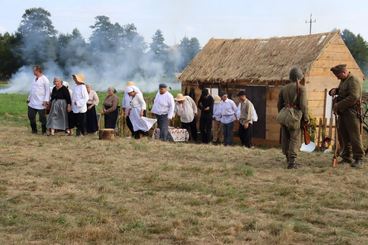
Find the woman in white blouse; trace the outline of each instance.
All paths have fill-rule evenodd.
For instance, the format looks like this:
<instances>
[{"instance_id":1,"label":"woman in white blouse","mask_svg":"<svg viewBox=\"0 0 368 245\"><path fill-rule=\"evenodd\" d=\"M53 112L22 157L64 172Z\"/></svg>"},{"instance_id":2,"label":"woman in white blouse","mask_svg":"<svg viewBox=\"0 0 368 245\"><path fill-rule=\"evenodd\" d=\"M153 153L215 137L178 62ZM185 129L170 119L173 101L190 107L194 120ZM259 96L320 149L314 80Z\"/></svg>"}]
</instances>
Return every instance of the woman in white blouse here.
<instances>
[{"instance_id":1,"label":"woman in white blouse","mask_svg":"<svg viewBox=\"0 0 368 245\"><path fill-rule=\"evenodd\" d=\"M138 90L132 86L133 87L128 87L127 90L130 100L129 106L127 108L127 116L130 120L132 124L134 133L133 132L133 136L137 139L139 139L141 134L142 134L146 135L147 133L157 121L156 119L152 119L144 117L144 113L146 109L146 103L144 100L142 93L141 93L135 90Z\"/></svg>"}]
</instances>

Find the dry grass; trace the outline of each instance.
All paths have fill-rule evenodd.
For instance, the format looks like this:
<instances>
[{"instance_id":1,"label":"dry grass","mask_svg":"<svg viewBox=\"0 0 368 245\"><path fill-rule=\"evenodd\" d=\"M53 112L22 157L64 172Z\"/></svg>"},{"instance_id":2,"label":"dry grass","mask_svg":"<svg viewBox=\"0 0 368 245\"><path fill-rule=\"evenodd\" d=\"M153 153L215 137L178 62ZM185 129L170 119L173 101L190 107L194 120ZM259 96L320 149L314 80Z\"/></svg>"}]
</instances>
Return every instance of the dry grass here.
<instances>
[{"instance_id":1,"label":"dry grass","mask_svg":"<svg viewBox=\"0 0 368 245\"><path fill-rule=\"evenodd\" d=\"M238 147L207 146L184 144L168 144L144 139L140 141L119 138L113 142L101 141L92 136L81 138L59 136L53 137L33 136L24 128L11 126L7 128L2 126L0 132L0 244L113 244L221 244L225 243L248 244L368 244L368 187L367 168L356 170L341 165L338 169L330 169L331 156L317 153L312 155L302 154L300 158L303 168L291 171L285 170L284 160L278 149L263 150L259 149L249 150Z\"/></svg>"}]
</instances>

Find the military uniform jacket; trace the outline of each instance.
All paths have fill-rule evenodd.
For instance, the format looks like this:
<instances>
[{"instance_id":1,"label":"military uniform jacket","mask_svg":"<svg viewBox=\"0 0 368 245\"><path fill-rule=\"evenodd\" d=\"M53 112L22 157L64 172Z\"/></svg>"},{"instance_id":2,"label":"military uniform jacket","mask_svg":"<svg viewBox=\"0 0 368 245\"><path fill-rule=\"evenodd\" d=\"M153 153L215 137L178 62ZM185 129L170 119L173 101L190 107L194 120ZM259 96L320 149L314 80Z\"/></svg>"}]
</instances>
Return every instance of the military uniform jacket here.
<instances>
[{"instance_id":1,"label":"military uniform jacket","mask_svg":"<svg viewBox=\"0 0 368 245\"><path fill-rule=\"evenodd\" d=\"M350 73L349 75L345 80L341 80L341 81L337 90L338 99L337 105L336 103L337 108L337 112L340 114L344 113L347 109L351 109L356 110L359 103L361 99L362 93L362 89L360 81L354 76Z\"/></svg>"},{"instance_id":2,"label":"military uniform jacket","mask_svg":"<svg viewBox=\"0 0 368 245\"><path fill-rule=\"evenodd\" d=\"M293 106L298 109L302 111L303 115L302 120L307 121L309 120L308 113L308 105L306 91L305 87L301 85L299 85L299 94L298 96L297 93L296 84L297 83L293 82L282 87L279 94L278 105L278 111L279 111L286 106ZM297 97L297 99L295 103L294 104L294 100L297 95Z\"/></svg>"}]
</instances>

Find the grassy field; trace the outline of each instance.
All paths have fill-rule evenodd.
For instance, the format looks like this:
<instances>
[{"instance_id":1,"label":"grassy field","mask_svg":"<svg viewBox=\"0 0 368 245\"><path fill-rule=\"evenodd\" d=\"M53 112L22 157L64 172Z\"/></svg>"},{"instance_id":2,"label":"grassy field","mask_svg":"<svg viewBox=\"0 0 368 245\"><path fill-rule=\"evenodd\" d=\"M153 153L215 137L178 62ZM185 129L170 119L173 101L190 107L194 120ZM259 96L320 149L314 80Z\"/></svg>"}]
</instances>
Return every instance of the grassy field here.
<instances>
[{"instance_id":1,"label":"grassy field","mask_svg":"<svg viewBox=\"0 0 368 245\"><path fill-rule=\"evenodd\" d=\"M27 112L27 94L0 94L0 122L5 123L11 123L19 125L28 125ZM152 93L145 93L145 97L147 104L148 109L150 110L153 102L154 97L156 93L154 92ZM100 98L100 102L97 109L97 112L101 112L102 108L103 101L106 96L106 92L98 92L99 98ZM120 99L124 96L121 92L117 94ZM173 95L175 96L180 91L172 91Z\"/></svg>"},{"instance_id":2,"label":"grassy field","mask_svg":"<svg viewBox=\"0 0 368 245\"><path fill-rule=\"evenodd\" d=\"M138 141L120 137L113 141L99 141L95 135L81 138L61 136L50 137L38 135L31 135L24 121L24 98L20 95L0 95L0 244L203 244L222 244L226 243L247 244L368 244L368 174L366 166L360 170L352 169L348 166L340 166L336 169L330 168L332 155L319 153L301 154L299 158L302 168L290 171L285 169L285 163L279 149L255 149L249 150L239 147L231 147L165 143L144 139ZM9 106L20 108L9 113Z\"/></svg>"}]
</instances>

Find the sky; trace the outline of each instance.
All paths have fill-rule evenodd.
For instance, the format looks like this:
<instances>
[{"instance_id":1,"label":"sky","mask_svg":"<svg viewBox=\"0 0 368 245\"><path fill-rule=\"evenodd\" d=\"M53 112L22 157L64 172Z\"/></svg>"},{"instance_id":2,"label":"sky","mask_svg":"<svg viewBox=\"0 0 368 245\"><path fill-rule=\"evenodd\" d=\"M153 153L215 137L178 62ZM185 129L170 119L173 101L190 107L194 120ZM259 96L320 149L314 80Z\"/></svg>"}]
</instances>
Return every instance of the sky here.
<instances>
[{"instance_id":1,"label":"sky","mask_svg":"<svg viewBox=\"0 0 368 245\"><path fill-rule=\"evenodd\" d=\"M167 44L171 45L176 44L185 36L198 38L202 46L211 38L265 38L279 36L302 35L309 33L309 24L305 23L311 13L316 21L313 25L312 33L327 32L336 28L341 29L348 29L357 34L361 34L367 41L368 37L368 29L366 25L368 5L368 0L352 0L348 1L336 0L310 0L306 1L288 0L252 0L136 0L132 1L124 0L43 0L0 0L0 6L2 10L0 16L0 32L15 32L20 24L22 14L27 8L36 7L41 7L51 12L51 19L56 29L61 33L70 33L74 28L78 28L87 40L91 33L90 26L94 24L94 16L103 15L109 16L112 22L123 24L134 23L137 27L140 34L144 36L146 42L150 42L154 32L158 29L162 30Z\"/></svg>"}]
</instances>

